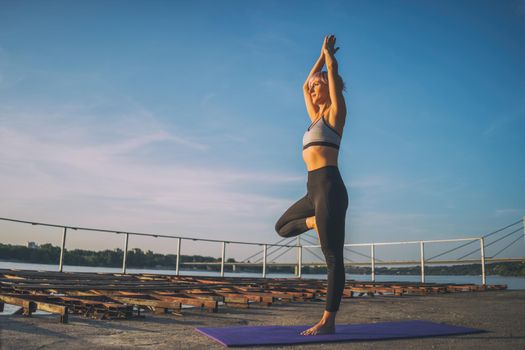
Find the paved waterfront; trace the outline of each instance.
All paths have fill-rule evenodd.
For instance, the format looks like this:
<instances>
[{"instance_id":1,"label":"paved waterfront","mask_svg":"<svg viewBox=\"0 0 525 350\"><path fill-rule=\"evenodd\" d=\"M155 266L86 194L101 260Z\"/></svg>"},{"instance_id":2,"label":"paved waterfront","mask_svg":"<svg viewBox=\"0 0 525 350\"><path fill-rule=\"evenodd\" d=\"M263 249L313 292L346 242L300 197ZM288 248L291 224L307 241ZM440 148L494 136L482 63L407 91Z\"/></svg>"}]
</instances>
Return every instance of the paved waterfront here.
<instances>
[{"instance_id":1,"label":"paved waterfront","mask_svg":"<svg viewBox=\"0 0 525 350\"><path fill-rule=\"evenodd\" d=\"M29 318L17 315L0 317L0 349L55 349L59 348L86 349L100 348L105 349L220 349L225 348L193 330L194 327L241 325L306 325L316 321L323 309L323 302L306 302L268 306L255 306L249 309L222 308L215 314L196 310L184 309L184 316L165 315L159 316L148 314L145 319L123 320L93 320L71 315L68 324L60 324L56 315L39 315ZM358 323L417 319L483 329L489 332L479 334L404 340L371 341L306 345L279 347L283 349L416 349L525 349L525 291L496 291L492 292L457 293L438 295L391 297L362 297L343 300L338 323ZM269 349L270 347L256 347L250 349Z\"/></svg>"}]
</instances>

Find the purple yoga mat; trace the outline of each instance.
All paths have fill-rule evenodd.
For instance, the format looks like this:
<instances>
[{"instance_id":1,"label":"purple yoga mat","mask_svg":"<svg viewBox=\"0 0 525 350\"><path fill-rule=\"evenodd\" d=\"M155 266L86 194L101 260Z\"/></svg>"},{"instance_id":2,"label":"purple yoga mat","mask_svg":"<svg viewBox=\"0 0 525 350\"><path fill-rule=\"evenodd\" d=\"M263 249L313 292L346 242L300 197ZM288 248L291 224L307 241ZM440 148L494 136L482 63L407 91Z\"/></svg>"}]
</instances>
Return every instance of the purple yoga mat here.
<instances>
[{"instance_id":1,"label":"purple yoga mat","mask_svg":"<svg viewBox=\"0 0 525 350\"><path fill-rule=\"evenodd\" d=\"M303 336L299 334L310 326L250 326L207 328L205 327L195 329L201 333L228 347L236 347L262 345L279 345L352 341L376 340L423 337L466 334L484 332L483 330L437 323L426 321L413 320L413 321L386 322L363 324L347 324L337 325L335 334L310 336Z\"/></svg>"}]
</instances>

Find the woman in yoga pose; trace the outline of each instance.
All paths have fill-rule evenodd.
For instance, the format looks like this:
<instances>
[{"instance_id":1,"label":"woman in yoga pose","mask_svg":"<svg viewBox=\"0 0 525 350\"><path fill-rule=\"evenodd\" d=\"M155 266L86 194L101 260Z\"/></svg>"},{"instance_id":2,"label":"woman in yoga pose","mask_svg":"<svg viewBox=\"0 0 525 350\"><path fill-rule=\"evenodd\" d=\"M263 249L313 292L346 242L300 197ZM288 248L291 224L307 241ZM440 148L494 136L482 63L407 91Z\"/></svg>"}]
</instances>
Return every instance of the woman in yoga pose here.
<instances>
[{"instance_id":1,"label":"woman in yoga pose","mask_svg":"<svg viewBox=\"0 0 525 350\"><path fill-rule=\"evenodd\" d=\"M322 251L327 262L328 281L325 310L321 319L317 324L300 334L307 335L335 333L335 319L344 289L345 275L343 254L345 237L345 217L348 204L348 195L338 168L338 152L347 112L343 94L344 84L338 73L338 65L334 55L339 48L334 48L336 39L334 35L324 37L321 54L304 83L303 90L307 112L312 122L303 138L303 157L308 171L307 194L291 206L276 223L276 231L283 237L293 237L316 228ZM325 64L327 71L321 71Z\"/></svg>"}]
</instances>

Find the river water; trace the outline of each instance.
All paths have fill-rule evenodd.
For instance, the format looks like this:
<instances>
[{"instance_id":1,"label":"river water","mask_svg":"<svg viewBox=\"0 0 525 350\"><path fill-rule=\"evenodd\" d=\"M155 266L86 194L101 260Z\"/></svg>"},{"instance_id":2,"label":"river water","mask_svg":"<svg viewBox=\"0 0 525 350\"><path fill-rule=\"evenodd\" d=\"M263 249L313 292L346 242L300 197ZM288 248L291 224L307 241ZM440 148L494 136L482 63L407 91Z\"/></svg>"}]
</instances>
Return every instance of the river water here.
<instances>
[{"instance_id":1,"label":"river water","mask_svg":"<svg viewBox=\"0 0 525 350\"><path fill-rule=\"evenodd\" d=\"M482 284L481 276L469 275L426 275L426 282L433 283L463 283ZM486 284L506 284L509 290L525 290L525 277L510 277L504 276L490 275L486 277ZM58 265L20 263L0 261L0 269L7 269L32 270L51 271L58 271ZM91 267L83 266L72 266L64 265L64 271L69 272L118 273L122 272L120 268ZM389 281L420 282L420 275L376 275L376 282ZM141 273L175 275L175 270L143 269L134 269L128 268L127 273ZM218 272L187 270L180 270L180 275L213 276L219 276ZM226 272L224 276L233 277L261 277L261 273L232 273ZM371 281L370 275L362 275L346 274L347 280ZM326 279L326 275L320 274L303 274L302 278ZM292 274L266 274L270 278L290 278L295 276Z\"/></svg>"}]
</instances>

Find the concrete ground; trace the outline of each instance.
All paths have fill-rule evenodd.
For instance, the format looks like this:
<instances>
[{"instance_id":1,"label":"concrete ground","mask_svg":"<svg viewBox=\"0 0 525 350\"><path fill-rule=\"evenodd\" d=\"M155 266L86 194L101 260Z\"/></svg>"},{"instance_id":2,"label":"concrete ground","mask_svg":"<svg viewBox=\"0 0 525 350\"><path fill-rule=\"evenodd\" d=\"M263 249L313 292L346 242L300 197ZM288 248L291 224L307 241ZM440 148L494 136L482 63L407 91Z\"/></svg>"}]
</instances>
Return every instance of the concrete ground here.
<instances>
[{"instance_id":1,"label":"concrete ground","mask_svg":"<svg viewBox=\"0 0 525 350\"><path fill-rule=\"evenodd\" d=\"M30 318L19 315L0 316L0 349L7 349L116 349L221 349L225 347L195 331L194 327L234 326L243 325L306 325L314 323L319 317L323 309L323 302L306 302L275 305L269 307L253 306L249 309L222 308L215 314L193 309L183 309L183 316L146 314L146 318L127 320L95 320L77 316L70 316L68 324L60 324L56 315L36 315ZM279 347L253 347L253 349L372 349L376 350L385 349L476 349L525 349L525 290L511 291L471 292L424 296L409 296L397 297L389 296L361 297L343 300L337 323L366 323L405 320L424 320L482 329L488 332L479 334L412 339L315 344Z\"/></svg>"}]
</instances>

